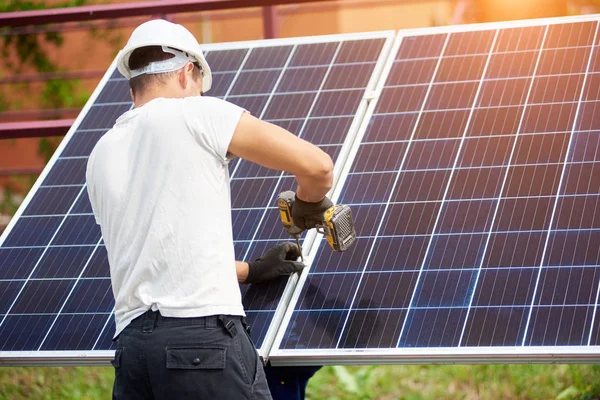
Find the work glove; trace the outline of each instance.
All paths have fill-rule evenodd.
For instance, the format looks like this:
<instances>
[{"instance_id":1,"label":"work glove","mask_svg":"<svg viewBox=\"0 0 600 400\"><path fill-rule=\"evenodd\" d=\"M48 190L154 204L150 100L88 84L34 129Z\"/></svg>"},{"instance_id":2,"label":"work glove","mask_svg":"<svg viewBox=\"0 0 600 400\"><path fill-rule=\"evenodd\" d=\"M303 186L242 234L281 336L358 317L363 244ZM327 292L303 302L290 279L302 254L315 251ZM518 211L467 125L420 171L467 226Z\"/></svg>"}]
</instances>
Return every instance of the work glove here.
<instances>
[{"instance_id":1,"label":"work glove","mask_svg":"<svg viewBox=\"0 0 600 400\"><path fill-rule=\"evenodd\" d=\"M273 279L280 276L289 275L296 272L301 272L305 265L295 260L302 254L299 248L295 243L286 242L269 249L259 258L255 261L249 262L248 276L244 283L249 283L254 284Z\"/></svg>"},{"instance_id":2,"label":"work glove","mask_svg":"<svg viewBox=\"0 0 600 400\"><path fill-rule=\"evenodd\" d=\"M317 224L322 224L324 221L324 213L335 204L327 197L325 197L320 201L316 203L306 202L300 199L296 195L291 212L293 221L296 226L302 230L314 228Z\"/></svg>"}]
</instances>

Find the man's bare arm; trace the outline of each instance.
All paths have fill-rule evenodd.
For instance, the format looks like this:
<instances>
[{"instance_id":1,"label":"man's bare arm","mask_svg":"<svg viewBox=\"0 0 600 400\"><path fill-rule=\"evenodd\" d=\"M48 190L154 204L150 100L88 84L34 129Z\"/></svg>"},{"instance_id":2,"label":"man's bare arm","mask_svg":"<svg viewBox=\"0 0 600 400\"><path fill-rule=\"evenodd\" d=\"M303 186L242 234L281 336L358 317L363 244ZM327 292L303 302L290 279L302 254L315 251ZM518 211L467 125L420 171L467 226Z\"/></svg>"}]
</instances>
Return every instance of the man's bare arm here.
<instances>
[{"instance_id":1,"label":"man's bare arm","mask_svg":"<svg viewBox=\"0 0 600 400\"><path fill-rule=\"evenodd\" d=\"M299 186L295 195L302 200L309 202L319 202L331 188L333 179L333 164L329 155L314 145L297 137L283 128L256 118L245 112L239 121L228 149L231 154L271 169L282 170L295 175Z\"/></svg>"}]
</instances>

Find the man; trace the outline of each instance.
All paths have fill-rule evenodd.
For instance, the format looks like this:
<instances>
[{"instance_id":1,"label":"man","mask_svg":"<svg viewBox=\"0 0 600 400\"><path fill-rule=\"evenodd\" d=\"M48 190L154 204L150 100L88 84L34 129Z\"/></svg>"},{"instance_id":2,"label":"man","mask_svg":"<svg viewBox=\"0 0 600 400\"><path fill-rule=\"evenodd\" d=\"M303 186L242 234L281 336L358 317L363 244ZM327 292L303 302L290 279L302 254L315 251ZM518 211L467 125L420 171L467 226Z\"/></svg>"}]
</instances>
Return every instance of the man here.
<instances>
[{"instance_id":1,"label":"man","mask_svg":"<svg viewBox=\"0 0 600 400\"><path fill-rule=\"evenodd\" d=\"M114 399L271 399L263 369L246 329L238 282L254 283L300 271L304 266L296 260L300 250L291 243L281 244L269 250L258 260L248 263L234 260L231 215L228 161L234 156L295 175L298 184L292 216L301 228L311 228L331 203L325 196L332 184L332 161L325 152L279 127L254 118L242 109L226 101L200 96L211 87L211 71L194 36L183 27L163 20L152 20L137 27L117 59L119 71L129 80L134 107L119 118L112 129L101 138L90 155L86 176L90 200L108 252L115 306L117 349L113 363L115 370Z\"/></svg>"}]
</instances>

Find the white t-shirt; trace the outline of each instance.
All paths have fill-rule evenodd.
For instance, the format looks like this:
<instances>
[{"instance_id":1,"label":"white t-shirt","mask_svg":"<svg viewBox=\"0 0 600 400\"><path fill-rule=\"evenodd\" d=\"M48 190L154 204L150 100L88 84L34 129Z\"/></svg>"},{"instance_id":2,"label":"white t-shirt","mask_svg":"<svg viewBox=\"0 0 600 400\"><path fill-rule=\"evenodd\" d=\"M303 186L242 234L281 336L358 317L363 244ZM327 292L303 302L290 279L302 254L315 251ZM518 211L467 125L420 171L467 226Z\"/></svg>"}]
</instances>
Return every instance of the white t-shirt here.
<instances>
[{"instance_id":1,"label":"white t-shirt","mask_svg":"<svg viewBox=\"0 0 600 400\"><path fill-rule=\"evenodd\" d=\"M140 107L123 114L95 146L88 161L86 176L88 193L96 219L100 225L109 260L112 286L115 299L116 336L135 318L150 309L157 310L167 317L195 317L221 314L230 315L244 315L236 273L232 231L230 191L227 151L235 129L244 110L228 102L214 98L197 96L180 99L157 98Z\"/></svg>"}]
</instances>

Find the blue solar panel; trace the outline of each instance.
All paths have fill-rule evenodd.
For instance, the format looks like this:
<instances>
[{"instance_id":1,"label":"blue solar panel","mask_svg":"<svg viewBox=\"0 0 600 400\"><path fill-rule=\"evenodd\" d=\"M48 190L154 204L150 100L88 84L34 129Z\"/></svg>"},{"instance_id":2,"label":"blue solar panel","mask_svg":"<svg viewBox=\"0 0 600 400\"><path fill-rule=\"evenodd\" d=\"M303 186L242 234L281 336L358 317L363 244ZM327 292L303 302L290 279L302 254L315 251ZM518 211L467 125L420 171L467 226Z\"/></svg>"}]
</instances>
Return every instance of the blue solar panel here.
<instances>
[{"instance_id":1,"label":"blue solar panel","mask_svg":"<svg viewBox=\"0 0 600 400\"><path fill-rule=\"evenodd\" d=\"M340 363L390 360L416 362L473 360L481 362L500 355L506 360L599 358L600 333L597 313L600 289L600 219L597 214L600 191L600 161L598 121L600 52L597 18L415 31L400 35L380 86L380 94L367 113L354 153L334 194L339 203L351 205L359 237L354 247L339 256L320 240L310 252L311 267L299 284L271 354L273 363Z\"/></svg>"},{"instance_id":2,"label":"blue solar panel","mask_svg":"<svg viewBox=\"0 0 600 400\"><path fill-rule=\"evenodd\" d=\"M120 115L132 107L127 82L112 65L76 123L0 240L0 359L55 360L79 358L81 363L110 359L115 346L111 341L114 330L113 299L106 251L93 216L84 184L87 158L96 143ZM335 158L339 154L361 103L366 108L365 93L386 42L390 42L394 32L206 46L207 58L214 72L211 95L239 104L256 116L280 125L304 138L318 143ZM287 238L274 208L277 192L294 188L294 178L241 160L230 163L235 248L237 259L255 259L267 248ZM244 305L253 329L253 339L260 348L270 329L277 330L272 322L287 284L288 279L280 279L267 284L242 287Z\"/></svg>"}]
</instances>

